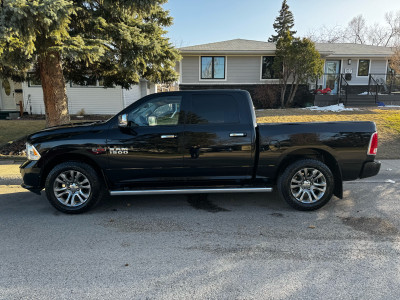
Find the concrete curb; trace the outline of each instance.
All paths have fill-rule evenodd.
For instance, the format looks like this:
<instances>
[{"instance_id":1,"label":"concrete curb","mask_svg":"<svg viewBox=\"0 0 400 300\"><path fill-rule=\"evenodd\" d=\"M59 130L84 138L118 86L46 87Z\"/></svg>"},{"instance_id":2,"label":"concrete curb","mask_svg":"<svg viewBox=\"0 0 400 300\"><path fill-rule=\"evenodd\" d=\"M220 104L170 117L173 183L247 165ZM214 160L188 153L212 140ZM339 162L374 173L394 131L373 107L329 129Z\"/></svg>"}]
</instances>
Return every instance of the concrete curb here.
<instances>
[{"instance_id":1,"label":"concrete curb","mask_svg":"<svg viewBox=\"0 0 400 300\"><path fill-rule=\"evenodd\" d=\"M10 164L10 161L13 164L20 164L26 160L27 160L25 156L16 156L4 155L0 155L0 165L5 164Z\"/></svg>"},{"instance_id":2,"label":"concrete curb","mask_svg":"<svg viewBox=\"0 0 400 300\"><path fill-rule=\"evenodd\" d=\"M20 185L22 182L22 178L20 174L19 165L21 164L15 162L14 160L0 160L0 185Z\"/></svg>"},{"instance_id":3,"label":"concrete curb","mask_svg":"<svg viewBox=\"0 0 400 300\"><path fill-rule=\"evenodd\" d=\"M22 178L4 178L0 177L0 185L21 185L22 183Z\"/></svg>"}]
</instances>

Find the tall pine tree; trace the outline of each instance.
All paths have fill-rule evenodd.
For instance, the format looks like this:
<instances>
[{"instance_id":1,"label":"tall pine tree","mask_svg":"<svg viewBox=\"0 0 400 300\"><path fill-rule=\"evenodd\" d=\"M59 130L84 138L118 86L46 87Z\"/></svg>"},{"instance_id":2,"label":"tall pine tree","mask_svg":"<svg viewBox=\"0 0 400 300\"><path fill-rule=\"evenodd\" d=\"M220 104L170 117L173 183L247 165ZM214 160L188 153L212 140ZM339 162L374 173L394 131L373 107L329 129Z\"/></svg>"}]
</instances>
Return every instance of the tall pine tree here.
<instances>
[{"instance_id":1,"label":"tall pine tree","mask_svg":"<svg viewBox=\"0 0 400 300\"><path fill-rule=\"evenodd\" d=\"M164 28L172 24L172 19L162 6L167 0L143 0L137 1L113 0L1 0L0 11L0 77L9 78L15 81L23 81L27 79L27 73L33 70L40 77L44 98L47 126L52 126L70 122L66 92L66 81L71 80L77 83L83 83L88 80L102 80L103 85L107 87L118 85L127 88L139 82L140 77L157 83L173 81L178 77L173 68L180 55L165 36L166 32Z\"/></svg>"},{"instance_id":2,"label":"tall pine tree","mask_svg":"<svg viewBox=\"0 0 400 300\"><path fill-rule=\"evenodd\" d=\"M296 35L296 31L291 30L294 26L294 18L292 13L289 9L289 7L286 0L282 1L282 6L279 12L279 16L277 16L273 25L274 30L277 34L276 35L272 35L268 40L268 42L272 42L276 43L280 37L283 37L286 33L288 30L290 34L293 37L295 33Z\"/></svg>"}]
</instances>

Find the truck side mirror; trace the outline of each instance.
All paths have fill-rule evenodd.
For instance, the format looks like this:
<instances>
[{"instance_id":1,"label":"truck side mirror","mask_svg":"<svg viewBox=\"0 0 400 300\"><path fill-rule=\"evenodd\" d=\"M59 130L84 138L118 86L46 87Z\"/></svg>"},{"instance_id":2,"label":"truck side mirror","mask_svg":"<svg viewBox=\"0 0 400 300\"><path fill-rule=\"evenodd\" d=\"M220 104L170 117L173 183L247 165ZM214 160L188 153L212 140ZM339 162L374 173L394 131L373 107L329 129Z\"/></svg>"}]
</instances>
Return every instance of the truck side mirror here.
<instances>
[{"instance_id":1,"label":"truck side mirror","mask_svg":"<svg viewBox=\"0 0 400 300\"><path fill-rule=\"evenodd\" d=\"M118 116L118 126L121 127L127 127L128 125L128 116L127 114L123 114Z\"/></svg>"}]
</instances>

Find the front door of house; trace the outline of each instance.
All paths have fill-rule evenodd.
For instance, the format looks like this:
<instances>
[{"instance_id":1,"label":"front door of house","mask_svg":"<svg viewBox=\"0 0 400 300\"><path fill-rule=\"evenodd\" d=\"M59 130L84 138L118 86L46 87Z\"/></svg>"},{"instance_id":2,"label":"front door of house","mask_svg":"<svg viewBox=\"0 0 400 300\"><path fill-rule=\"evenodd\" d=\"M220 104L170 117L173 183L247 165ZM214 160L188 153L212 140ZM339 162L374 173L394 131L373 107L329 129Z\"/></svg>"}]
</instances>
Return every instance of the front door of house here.
<instances>
[{"instance_id":1,"label":"front door of house","mask_svg":"<svg viewBox=\"0 0 400 300\"><path fill-rule=\"evenodd\" d=\"M14 85L13 81L8 79L4 79L1 83L1 106L0 108L3 110L11 110L15 111L16 109L16 104L14 96Z\"/></svg>"},{"instance_id":2,"label":"front door of house","mask_svg":"<svg viewBox=\"0 0 400 300\"><path fill-rule=\"evenodd\" d=\"M332 60L327 60L325 64L325 74L326 72L325 80L325 88L329 88L332 90L331 94L337 94L338 90L338 82L340 73L340 61Z\"/></svg>"}]
</instances>

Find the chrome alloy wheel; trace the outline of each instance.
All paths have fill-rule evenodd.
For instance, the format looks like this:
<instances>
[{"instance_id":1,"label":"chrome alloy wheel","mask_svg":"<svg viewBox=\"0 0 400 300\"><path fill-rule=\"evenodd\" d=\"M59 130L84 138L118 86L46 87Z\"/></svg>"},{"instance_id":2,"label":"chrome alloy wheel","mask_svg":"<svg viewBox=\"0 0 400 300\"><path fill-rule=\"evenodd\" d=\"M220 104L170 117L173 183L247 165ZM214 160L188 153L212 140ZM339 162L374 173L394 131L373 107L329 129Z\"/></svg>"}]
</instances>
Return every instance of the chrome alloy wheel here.
<instances>
[{"instance_id":1,"label":"chrome alloy wheel","mask_svg":"<svg viewBox=\"0 0 400 300\"><path fill-rule=\"evenodd\" d=\"M302 168L292 177L290 185L291 193L296 200L302 203L314 203L321 199L324 195L326 191L327 186L326 179L322 172L317 169L313 168Z\"/></svg>"},{"instance_id":2,"label":"chrome alloy wheel","mask_svg":"<svg viewBox=\"0 0 400 300\"><path fill-rule=\"evenodd\" d=\"M85 175L80 172L73 170L69 170L63 172L59 174L54 182L53 188L55 196L60 203L66 206L71 207L76 207L81 205L85 203L89 198L91 194L91 187L90 183L88 179Z\"/></svg>"}]
</instances>

